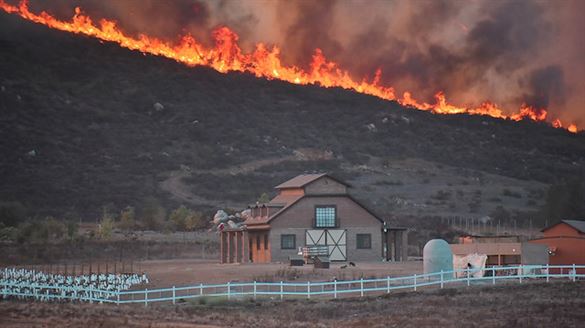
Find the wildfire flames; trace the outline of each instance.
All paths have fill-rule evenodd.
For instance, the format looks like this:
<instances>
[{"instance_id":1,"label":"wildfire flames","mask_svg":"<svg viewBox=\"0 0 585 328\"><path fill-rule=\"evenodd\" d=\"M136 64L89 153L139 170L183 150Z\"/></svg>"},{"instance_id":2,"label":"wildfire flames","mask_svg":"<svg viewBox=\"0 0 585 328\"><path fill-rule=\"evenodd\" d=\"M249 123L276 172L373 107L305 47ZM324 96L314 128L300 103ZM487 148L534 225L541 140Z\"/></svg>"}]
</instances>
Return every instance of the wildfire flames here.
<instances>
[{"instance_id":1,"label":"wildfire flames","mask_svg":"<svg viewBox=\"0 0 585 328\"><path fill-rule=\"evenodd\" d=\"M397 102L405 106L440 114L455 114L486 115L502 119L544 121L547 117L546 109L522 105L518 112L508 115L494 103L487 101L476 107L462 107L447 103L445 94L441 91L435 94L435 103L431 104L417 101L410 92L404 92L401 98L397 97L392 87L380 85L382 71L378 70L371 82L366 79L359 81L351 77L348 71L341 68L335 62L327 60L320 49L316 49L313 55L309 70L304 70L296 66L286 66L281 63L280 50L277 46L268 47L262 43L257 44L255 50L250 53L244 53L238 44L238 35L227 27L220 27L213 32L216 47L206 47L189 35L182 36L176 45L143 34L136 38L127 36L117 26L115 21L101 19L97 25L77 7L71 21L60 21L45 11L35 14L29 10L27 1L21 1L18 6L7 4L4 0L0 0L0 6L5 12L18 15L24 19L63 31L91 36L103 40L117 43L122 47L172 59L190 66L204 65L223 73L231 71L247 72L261 78L281 80L297 84L313 84L325 87L339 87ZM555 128L563 128L563 124L558 118L551 122ZM573 133L577 132L577 126L571 123L566 129Z\"/></svg>"}]
</instances>

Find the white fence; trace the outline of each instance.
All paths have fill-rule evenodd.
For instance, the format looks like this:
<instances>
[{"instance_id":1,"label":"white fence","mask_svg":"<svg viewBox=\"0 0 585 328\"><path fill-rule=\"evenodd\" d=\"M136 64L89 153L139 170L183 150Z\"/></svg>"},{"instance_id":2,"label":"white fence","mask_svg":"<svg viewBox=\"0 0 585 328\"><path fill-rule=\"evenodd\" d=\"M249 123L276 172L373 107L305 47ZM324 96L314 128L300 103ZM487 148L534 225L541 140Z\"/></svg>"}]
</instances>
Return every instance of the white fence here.
<instances>
[{"instance_id":1,"label":"white fence","mask_svg":"<svg viewBox=\"0 0 585 328\"><path fill-rule=\"evenodd\" d=\"M110 291L91 288L77 288L64 286L38 285L31 283L22 283L0 282L1 294L4 299L12 297L45 301L78 301L123 304L130 303L141 303L145 305L155 302L177 302L206 297L220 297L234 299L269 297L274 299L295 298L337 298L345 295L362 297L368 294L389 293L396 290L415 290L425 287L433 287L443 288L447 285L455 285L490 284L494 285L499 281L516 281L520 283L527 280L537 280L548 281L552 279L563 278L573 281L585 278L585 273L577 273L577 270L585 272L585 265L527 265L510 267L495 267L483 269L467 269L399 277L389 277L373 279L363 279L347 281L307 282L248 282L244 283L230 282L223 284L202 284L191 286L122 291ZM483 270L483 274L476 274Z\"/></svg>"}]
</instances>

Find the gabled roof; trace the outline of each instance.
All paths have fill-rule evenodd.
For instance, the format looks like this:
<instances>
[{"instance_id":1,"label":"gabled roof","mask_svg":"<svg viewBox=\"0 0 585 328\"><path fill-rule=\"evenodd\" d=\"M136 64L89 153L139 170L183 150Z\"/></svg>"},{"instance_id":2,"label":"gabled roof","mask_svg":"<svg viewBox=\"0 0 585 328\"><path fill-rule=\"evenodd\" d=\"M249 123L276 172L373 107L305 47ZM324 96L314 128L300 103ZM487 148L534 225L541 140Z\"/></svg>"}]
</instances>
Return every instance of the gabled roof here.
<instances>
[{"instance_id":1,"label":"gabled roof","mask_svg":"<svg viewBox=\"0 0 585 328\"><path fill-rule=\"evenodd\" d=\"M248 225L263 224L267 224L280 215L286 211L294 205L301 200L305 198L320 197L347 197L363 209L380 222L384 225L384 220L382 219L376 214L367 207L357 200L348 194L342 195L332 195L325 194L321 195L307 195L291 196L291 201L287 203L287 205L272 215L268 217L257 218L251 218L243 222Z\"/></svg>"},{"instance_id":2,"label":"gabled roof","mask_svg":"<svg viewBox=\"0 0 585 328\"><path fill-rule=\"evenodd\" d=\"M325 173L321 173L319 174L305 174L299 175L275 187L275 189L299 188L301 188L325 176L339 183L349 187L348 184L336 179Z\"/></svg>"},{"instance_id":3,"label":"gabled roof","mask_svg":"<svg viewBox=\"0 0 585 328\"><path fill-rule=\"evenodd\" d=\"M304 197L303 195L282 196L280 195L276 197L270 202L278 201L277 202L285 203L284 207L272 215L268 217L251 217L244 222L244 224L249 225L253 225L266 224L270 222L273 218L280 214Z\"/></svg>"},{"instance_id":4,"label":"gabled roof","mask_svg":"<svg viewBox=\"0 0 585 328\"><path fill-rule=\"evenodd\" d=\"M565 223L571 226L582 233L585 233L585 221L575 220L562 220L561 222Z\"/></svg>"},{"instance_id":5,"label":"gabled roof","mask_svg":"<svg viewBox=\"0 0 585 328\"><path fill-rule=\"evenodd\" d=\"M543 229L544 230L540 230L543 231L547 230L561 223L564 223L572 227L582 233L585 233L585 221L579 220L561 220L561 221Z\"/></svg>"}]
</instances>

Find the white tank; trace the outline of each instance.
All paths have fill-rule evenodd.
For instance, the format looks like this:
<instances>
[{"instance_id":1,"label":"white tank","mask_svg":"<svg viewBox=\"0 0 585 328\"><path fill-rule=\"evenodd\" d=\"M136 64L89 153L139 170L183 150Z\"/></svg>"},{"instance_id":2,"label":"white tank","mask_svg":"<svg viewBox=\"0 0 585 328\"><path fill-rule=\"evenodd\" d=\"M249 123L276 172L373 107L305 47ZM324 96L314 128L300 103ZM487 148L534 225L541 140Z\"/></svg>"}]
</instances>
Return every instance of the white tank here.
<instances>
[{"instance_id":1,"label":"white tank","mask_svg":"<svg viewBox=\"0 0 585 328\"><path fill-rule=\"evenodd\" d=\"M445 271L453 271L453 255L451 249L449 245L445 240L439 239L434 239L427 242L423 250L423 258L424 274L429 273Z\"/></svg>"}]
</instances>

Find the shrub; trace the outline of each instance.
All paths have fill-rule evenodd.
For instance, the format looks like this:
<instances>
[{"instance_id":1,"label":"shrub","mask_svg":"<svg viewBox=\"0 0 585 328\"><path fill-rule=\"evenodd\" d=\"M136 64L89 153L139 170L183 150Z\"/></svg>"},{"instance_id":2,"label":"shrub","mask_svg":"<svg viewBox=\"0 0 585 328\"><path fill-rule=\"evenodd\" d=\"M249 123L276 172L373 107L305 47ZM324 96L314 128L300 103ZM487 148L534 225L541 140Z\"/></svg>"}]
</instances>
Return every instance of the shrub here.
<instances>
[{"instance_id":1,"label":"shrub","mask_svg":"<svg viewBox=\"0 0 585 328\"><path fill-rule=\"evenodd\" d=\"M522 195L520 193L512 191L506 188L504 189L503 190L503 195L509 197L518 198L522 198Z\"/></svg>"},{"instance_id":2,"label":"shrub","mask_svg":"<svg viewBox=\"0 0 585 328\"><path fill-rule=\"evenodd\" d=\"M68 231L67 227L63 222L59 221L52 217L48 217L43 220L32 220L26 221L19 225L15 240L20 243L45 243L51 241L58 241L62 239Z\"/></svg>"},{"instance_id":3,"label":"shrub","mask_svg":"<svg viewBox=\"0 0 585 328\"><path fill-rule=\"evenodd\" d=\"M430 197L436 200L445 201L450 199L452 194L451 191L438 190L436 194L435 194Z\"/></svg>"},{"instance_id":4,"label":"shrub","mask_svg":"<svg viewBox=\"0 0 585 328\"><path fill-rule=\"evenodd\" d=\"M18 236L18 229L15 227L10 226L6 227L0 224L0 241L4 241L11 242L16 241Z\"/></svg>"},{"instance_id":5,"label":"shrub","mask_svg":"<svg viewBox=\"0 0 585 328\"><path fill-rule=\"evenodd\" d=\"M0 202L0 224L3 224L4 226L15 227L24 221L26 217L26 209L21 203L17 202Z\"/></svg>"}]
</instances>

